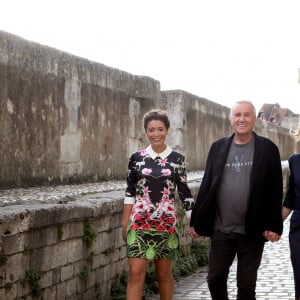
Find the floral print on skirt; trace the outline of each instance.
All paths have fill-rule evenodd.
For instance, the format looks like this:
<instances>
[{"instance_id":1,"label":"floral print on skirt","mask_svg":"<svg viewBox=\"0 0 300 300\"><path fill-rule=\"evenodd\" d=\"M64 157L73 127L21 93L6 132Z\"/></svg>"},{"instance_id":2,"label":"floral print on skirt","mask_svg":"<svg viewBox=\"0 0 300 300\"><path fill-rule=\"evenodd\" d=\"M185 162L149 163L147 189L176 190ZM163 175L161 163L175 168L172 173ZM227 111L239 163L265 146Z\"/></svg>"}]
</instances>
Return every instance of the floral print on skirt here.
<instances>
[{"instance_id":1,"label":"floral print on skirt","mask_svg":"<svg viewBox=\"0 0 300 300\"><path fill-rule=\"evenodd\" d=\"M173 233L163 232L151 230L138 230L130 229L127 234L127 256L135 258L142 258L150 260L157 259L170 259L174 260L178 258L179 250L178 252L179 240L177 233Z\"/></svg>"}]
</instances>

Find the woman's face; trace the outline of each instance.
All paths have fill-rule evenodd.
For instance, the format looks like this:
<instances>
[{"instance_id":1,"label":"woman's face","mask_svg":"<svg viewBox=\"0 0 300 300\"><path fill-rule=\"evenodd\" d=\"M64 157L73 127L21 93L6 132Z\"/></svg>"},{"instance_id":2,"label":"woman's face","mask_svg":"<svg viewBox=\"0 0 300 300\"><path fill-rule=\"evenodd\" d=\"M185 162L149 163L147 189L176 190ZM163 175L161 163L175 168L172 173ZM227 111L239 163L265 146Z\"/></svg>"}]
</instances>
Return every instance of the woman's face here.
<instances>
[{"instance_id":1,"label":"woman's face","mask_svg":"<svg viewBox=\"0 0 300 300\"><path fill-rule=\"evenodd\" d=\"M165 125L162 121L158 120L153 120L148 123L146 130L147 137L154 151L158 153L162 152L165 148L166 144L166 139L168 132Z\"/></svg>"}]
</instances>

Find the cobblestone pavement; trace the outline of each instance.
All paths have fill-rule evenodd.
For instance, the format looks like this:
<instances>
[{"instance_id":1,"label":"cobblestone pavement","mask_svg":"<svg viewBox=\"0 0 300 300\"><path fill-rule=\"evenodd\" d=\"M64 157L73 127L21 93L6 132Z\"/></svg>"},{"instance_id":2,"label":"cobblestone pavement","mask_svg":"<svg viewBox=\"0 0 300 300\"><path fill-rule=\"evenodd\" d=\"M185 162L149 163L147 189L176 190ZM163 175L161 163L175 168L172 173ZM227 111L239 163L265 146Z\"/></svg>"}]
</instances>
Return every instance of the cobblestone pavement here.
<instances>
[{"instance_id":1,"label":"cobblestone pavement","mask_svg":"<svg viewBox=\"0 0 300 300\"><path fill-rule=\"evenodd\" d=\"M73 185L58 185L27 188L0 189L0 206L23 205L28 205L46 203L59 203L70 200L72 198L80 196L80 195L104 192L120 190L125 190L126 186L125 180L114 180L110 181L106 181L90 183L79 184ZM203 175L203 171L198 171L196 172L188 172L187 177L189 182L200 182Z\"/></svg>"},{"instance_id":2,"label":"cobblestone pavement","mask_svg":"<svg viewBox=\"0 0 300 300\"><path fill-rule=\"evenodd\" d=\"M267 242L265 248L261 265L259 271L256 290L257 300L294 300L294 290L293 275L289 255L288 236L289 224L289 220L286 220L284 224L284 231L280 241L275 243ZM206 282L206 268L200 268L197 272L189 276L180 279L175 286L174 300L207 300L211 299ZM237 291L235 278L236 262L232 266L228 281L229 299L232 300L236 299L236 291ZM153 295L155 296L148 297L147 300L159 300L159 295Z\"/></svg>"},{"instance_id":3,"label":"cobblestone pavement","mask_svg":"<svg viewBox=\"0 0 300 300\"><path fill-rule=\"evenodd\" d=\"M106 181L108 182L87 183L83 184L71 185L67 185L47 186L27 188L22 188L6 189L0 190L0 206L25 205L29 205L45 203L59 203L74 197L81 195L90 193L107 192L109 191L125 189L125 181Z\"/></svg>"}]
</instances>

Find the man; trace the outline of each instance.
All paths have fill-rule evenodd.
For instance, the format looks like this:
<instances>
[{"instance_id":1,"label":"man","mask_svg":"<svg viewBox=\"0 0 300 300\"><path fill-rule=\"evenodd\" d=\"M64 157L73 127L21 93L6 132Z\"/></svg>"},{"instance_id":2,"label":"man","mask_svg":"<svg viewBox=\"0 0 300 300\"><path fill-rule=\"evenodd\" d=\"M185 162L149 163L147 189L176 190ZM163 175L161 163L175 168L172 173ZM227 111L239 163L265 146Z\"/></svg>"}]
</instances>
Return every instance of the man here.
<instances>
[{"instance_id":1,"label":"man","mask_svg":"<svg viewBox=\"0 0 300 300\"><path fill-rule=\"evenodd\" d=\"M283 188L281 161L278 148L272 141L256 134L253 130L256 120L255 108L250 101L239 101L233 105L230 115L231 123L234 132L231 136L222 138L214 142L211 147L207 159L204 176L198 194L195 206L192 212L190 234L193 239L202 236L211 236L211 245L209 258L207 282L213 300L228 300L227 282L230 266L237 255L237 300L250 300L255 299L255 292L258 269L261 261L265 241L278 241L282 232L283 227L281 215Z\"/></svg>"}]
</instances>

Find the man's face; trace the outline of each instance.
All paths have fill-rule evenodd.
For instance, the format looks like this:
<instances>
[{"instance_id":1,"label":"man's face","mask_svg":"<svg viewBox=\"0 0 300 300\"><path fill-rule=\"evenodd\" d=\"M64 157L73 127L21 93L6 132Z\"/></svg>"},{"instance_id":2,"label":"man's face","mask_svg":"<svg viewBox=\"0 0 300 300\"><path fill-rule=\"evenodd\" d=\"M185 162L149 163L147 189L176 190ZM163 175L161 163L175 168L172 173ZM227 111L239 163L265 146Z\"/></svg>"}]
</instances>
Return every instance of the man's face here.
<instances>
[{"instance_id":1,"label":"man's face","mask_svg":"<svg viewBox=\"0 0 300 300\"><path fill-rule=\"evenodd\" d=\"M246 136L250 134L252 134L252 130L254 126L256 121L256 117L253 110L251 105L248 103L237 103L234 107L232 111L231 122L234 132L238 135Z\"/></svg>"}]
</instances>

